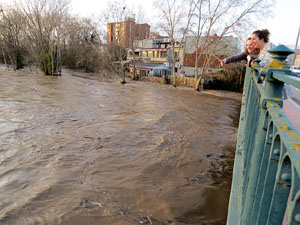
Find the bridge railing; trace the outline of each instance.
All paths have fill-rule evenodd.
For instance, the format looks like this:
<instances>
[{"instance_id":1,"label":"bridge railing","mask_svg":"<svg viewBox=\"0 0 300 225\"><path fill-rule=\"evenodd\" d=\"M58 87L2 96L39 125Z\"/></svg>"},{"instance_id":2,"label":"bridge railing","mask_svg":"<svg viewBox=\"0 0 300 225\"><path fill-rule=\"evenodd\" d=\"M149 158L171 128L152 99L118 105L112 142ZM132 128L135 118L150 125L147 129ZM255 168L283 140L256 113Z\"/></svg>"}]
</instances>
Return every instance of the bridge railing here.
<instances>
[{"instance_id":1,"label":"bridge railing","mask_svg":"<svg viewBox=\"0 0 300 225\"><path fill-rule=\"evenodd\" d=\"M288 84L300 89L300 78L290 70L288 65L285 61L288 55L294 52L283 45L278 46L269 50L273 59L266 68L259 68L259 60L256 60L256 65L247 69L245 80L240 119L231 193L228 214L227 225L253 225L300 224L300 134L293 125L282 110L283 103L282 96L284 85Z\"/></svg>"}]
</instances>

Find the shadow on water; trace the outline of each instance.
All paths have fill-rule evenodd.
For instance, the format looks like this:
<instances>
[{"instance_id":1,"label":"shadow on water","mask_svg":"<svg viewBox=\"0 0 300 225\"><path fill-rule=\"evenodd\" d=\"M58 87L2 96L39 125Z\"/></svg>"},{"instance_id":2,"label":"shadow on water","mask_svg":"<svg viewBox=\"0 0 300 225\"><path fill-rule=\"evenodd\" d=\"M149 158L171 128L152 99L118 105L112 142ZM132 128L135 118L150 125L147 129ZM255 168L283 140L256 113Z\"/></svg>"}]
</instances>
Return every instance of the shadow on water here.
<instances>
[{"instance_id":1,"label":"shadow on water","mask_svg":"<svg viewBox=\"0 0 300 225\"><path fill-rule=\"evenodd\" d=\"M205 177L198 177L188 178L189 182L190 182L194 185L200 185L206 183L206 180L209 180L207 187L204 191L199 198L202 198L203 202L195 207L186 212L182 216L175 218L180 222L187 224L212 225L225 225L226 223L228 206L230 194L234 162L235 152L236 144L235 146L236 141L233 141L232 143L222 148L224 153L215 155L209 153L205 155L207 159L210 162L208 171ZM240 108L238 104L229 116L232 120L232 125L237 128L239 124Z\"/></svg>"}]
</instances>

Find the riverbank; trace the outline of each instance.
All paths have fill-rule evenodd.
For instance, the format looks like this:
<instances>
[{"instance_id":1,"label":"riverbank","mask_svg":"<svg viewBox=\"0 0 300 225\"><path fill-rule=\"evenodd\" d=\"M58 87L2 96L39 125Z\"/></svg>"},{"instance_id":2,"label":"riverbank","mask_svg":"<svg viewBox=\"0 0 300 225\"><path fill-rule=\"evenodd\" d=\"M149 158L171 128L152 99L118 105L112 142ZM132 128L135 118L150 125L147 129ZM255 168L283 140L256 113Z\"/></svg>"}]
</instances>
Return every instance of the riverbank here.
<instances>
[{"instance_id":1,"label":"riverbank","mask_svg":"<svg viewBox=\"0 0 300 225\"><path fill-rule=\"evenodd\" d=\"M202 89L217 90L222 90L229 91L238 92L242 93L244 80L245 70L245 66L238 66L232 67L225 68L217 73L211 73L203 77L201 84ZM168 84L174 84L174 77L172 76L165 77L149 76L137 76L137 80L142 81L157 83ZM187 77L179 75L180 76L176 76L176 86L181 86L195 88L196 86L196 82L194 77ZM133 79L133 74L126 71L126 77Z\"/></svg>"}]
</instances>

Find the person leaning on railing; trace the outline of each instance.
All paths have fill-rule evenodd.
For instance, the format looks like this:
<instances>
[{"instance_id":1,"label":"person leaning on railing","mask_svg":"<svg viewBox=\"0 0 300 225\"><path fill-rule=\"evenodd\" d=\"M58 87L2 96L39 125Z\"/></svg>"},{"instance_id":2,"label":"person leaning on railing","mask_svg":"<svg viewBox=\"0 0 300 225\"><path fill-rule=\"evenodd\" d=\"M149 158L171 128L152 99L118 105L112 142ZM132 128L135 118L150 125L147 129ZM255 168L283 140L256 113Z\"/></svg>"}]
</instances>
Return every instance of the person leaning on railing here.
<instances>
[{"instance_id":1,"label":"person leaning on railing","mask_svg":"<svg viewBox=\"0 0 300 225\"><path fill-rule=\"evenodd\" d=\"M246 46L245 51L239 54L231 56L222 60L220 60L220 63L221 67L224 67L224 64L227 64L236 62L244 60L248 62L246 63L250 66L251 66L251 62L256 58L257 58L260 51L259 49L254 48L253 44L252 43L251 38L249 37L246 42Z\"/></svg>"},{"instance_id":2,"label":"person leaning on railing","mask_svg":"<svg viewBox=\"0 0 300 225\"><path fill-rule=\"evenodd\" d=\"M259 49L259 53L258 58L261 60L260 65L262 67L266 67L268 63L272 60L272 57L268 50L275 47L275 46L273 43L269 42L269 38L270 32L269 33L268 29L263 29L261 30L257 30L253 32L251 36L251 40L253 47Z\"/></svg>"},{"instance_id":3,"label":"person leaning on railing","mask_svg":"<svg viewBox=\"0 0 300 225\"><path fill-rule=\"evenodd\" d=\"M261 30L257 30L252 33L251 37L251 41L253 45L253 47L259 49L259 54L258 58L262 61L260 61L260 66L263 68L267 66L269 62L273 60L271 54L267 51L270 49L275 47L275 45L274 44L269 42L269 39L270 33L267 29L263 29ZM283 93L283 99L291 98L295 97L292 89L290 85L284 84Z\"/></svg>"}]
</instances>

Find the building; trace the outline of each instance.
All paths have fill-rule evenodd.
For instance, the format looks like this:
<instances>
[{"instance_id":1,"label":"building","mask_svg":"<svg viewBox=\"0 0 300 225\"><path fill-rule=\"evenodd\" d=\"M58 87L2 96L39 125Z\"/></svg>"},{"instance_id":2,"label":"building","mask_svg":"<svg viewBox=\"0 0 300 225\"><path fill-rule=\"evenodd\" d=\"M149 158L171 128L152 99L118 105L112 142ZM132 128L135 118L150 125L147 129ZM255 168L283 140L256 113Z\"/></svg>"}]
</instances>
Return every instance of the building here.
<instances>
[{"instance_id":1,"label":"building","mask_svg":"<svg viewBox=\"0 0 300 225\"><path fill-rule=\"evenodd\" d=\"M300 50L298 50L296 54L295 59L294 66L300 66Z\"/></svg>"},{"instance_id":2,"label":"building","mask_svg":"<svg viewBox=\"0 0 300 225\"><path fill-rule=\"evenodd\" d=\"M297 48L295 48L295 45L285 45L292 50L296 51L295 52L295 54L292 54L288 56L287 61L290 66L300 66L300 45L297 46Z\"/></svg>"},{"instance_id":3,"label":"building","mask_svg":"<svg viewBox=\"0 0 300 225\"><path fill-rule=\"evenodd\" d=\"M195 65L196 55L202 55L198 63L198 71L200 72L205 62L209 55L210 48L217 44L213 56L210 60L209 68L209 72L215 72L221 69L219 60L235 54L240 53L240 43L237 37L226 36L221 39L216 35L210 36L209 43L204 44L205 37L200 39L200 44L196 47L196 37L188 36L183 39L175 39L175 70L176 74L183 73L187 76L194 76L195 72ZM172 57L170 39L161 37L163 38L150 38L143 40L138 40L134 41L135 48L129 51L127 59L136 63L142 63L141 70L145 69L146 73L141 73L142 75L147 74L152 75L150 68L154 68L153 64L160 64L156 66L163 66L163 65L171 70L172 66ZM149 63L149 68L145 65Z\"/></svg>"},{"instance_id":4,"label":"building","mask_svg":"<svg viewBox=\"0 0 300 225\"><path fill-rule=\"evenodd\" d=\"M172 59L170 39L165 37L160 38L150 38L143 40L138 40L134 41L134 54L132 50L128 51L127 59L135 62L136 68L138 71L139 69L142 76L153 76L170 75L171 71L171 65ZM178 43L181 41L176 39L175 42L175 57L176 63L175 61L176 73L178 66L180 66L180 61L183 57L183 45ZM131 63L131 68L133 66Z\"/></svg>"},{"instance_id":5,"label":"building","mask_svg":"<svg viewBox=\"0 0 300 225\"><path fill-rule=\"evenodd\" d=\"M142 40L150 37L150 27L151 26L146 23L142 24L136 24L134 18L130 18L128 17L122 22L111 23L107 24L107 44L111 44L114 43L119 44L125 48L132 48L134 39L135 40Z\"/></svg>"},{"instance_id":6,"label":"building","mask_svg":"<svg viewBox=\"0 0 300 225\"><path fill-rule=\"evenodd\" d=\"M193 36L185 36L184 57L183 62L181 68L187 74L191 76L195 75L195 65L196 55L201 56L198 62L198 74L200 73L203 66L208 58L210 54L211 48L215 47L213 56L210 59L209 68L209 72L215 72L220 70L220 64L219 60L221 60L229 56L237 54L241 52L240 42L237 37L226 36L219 40L219 36L215 34L208 39L205 44L205 37L200 38L199 46L196 46L196 38Z\"/></svg>"},{"instance_id":7,"label":"building","mask_svg":"<svg viewBox=\"0 0 300 225\"><path fill-rule=\"evenodd\" d=\"M135 40L142 40L146 39L150 37L150 25L146 23L142 24L136 24L135 29Z\"/></svg>"},{"instance_id":8,"label":"building","mask_svg":"<svg viewBox=\"0 0 300 225\"><path fill-rule=\"evenodd\" d=\"M142 40L138 40L134 41L134 54L135 60L138 60L145 63L166 63L167 55L167 53L169 49L169 40L167 39L157 39L147 38L149 39ZM130 53L127 58L129 59L133 59L133 53L131 52Z\"/></svg>"}]
</instances>

